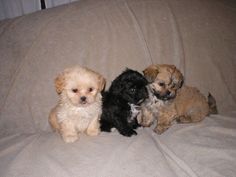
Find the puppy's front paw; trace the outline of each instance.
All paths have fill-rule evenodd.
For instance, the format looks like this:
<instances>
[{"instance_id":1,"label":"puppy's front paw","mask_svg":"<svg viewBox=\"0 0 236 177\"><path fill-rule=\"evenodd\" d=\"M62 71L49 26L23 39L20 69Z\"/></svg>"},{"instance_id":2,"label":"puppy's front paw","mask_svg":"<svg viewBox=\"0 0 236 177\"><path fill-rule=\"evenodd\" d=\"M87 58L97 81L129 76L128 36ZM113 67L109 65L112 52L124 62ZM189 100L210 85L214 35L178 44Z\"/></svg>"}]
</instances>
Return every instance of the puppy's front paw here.
<instances>
[{"instance_id":1,"label":"puppy's front paw","mask_svg":"<svg viewBox=\"0 0 236 177\"><path fill-rule=\"evenodd\" d=\"M65 135L67 136L62 136L62 137L64 141L64 142L68 143L72 143L76 141L78 139L78 135Z\"/></svg>"},{"instance_id":2,"label":"puppy's front paw","mask_svg":"<svg viewBox=\"0 0 236 177\"><path fill-rule=\"evenodd\" d=\"M189 123L193 122L190 116L181 116L176 119L177 123Z\"/></svg>"},{"instance_id":3,"label":"puppy's front paw","mask_svg":"<svg viewBox=\"0 0 236 177\"><path fill-rule=\"evenodd\" d=\"M89 125L86 131L87 135L91 136L95 136L99 135L100 131L100 124L98 119L96 119L92 120L92 121Z\"/></svg>"},{"instance_id":4,"label":"puppy's front paw","mask_svg":"<svg viewBox=\"0 0 236 177\"><path fill-rule=\"evenodd\" d=\"M87 135L91 136L95 136L99 135L100 131L100 129L96 128L98 129L87 129L87 133L86 131Z\"/></svg>"},{"instance_id":5,"label":"puppy's front paw","mask_svg":"<svg viewBox=\"0 0 236 177\"><path fill-rule=\"evenodd\" d=\"M145 121L141 122L141 126L146 127L150 127L153 123L153 121L143 120Z\"/></svg>"},{"instance_id":6,"label":"puppy's front paw","mask_svg":"<svg viewBox=\"0 0 236 177\"><path fill-rule=\"evenodd\" d=\"M158 126L154 129L154 133L155 132L160 135L168 129L169 127Z\"/></svg>"},{"instance_id":7,"label":"puppy's front paw","mask_svg":"<svg viewBox=\"0 0 236 177\"><path fill-rule=\"evenodd\" d=\"M133 135L137 135L137 132L132 129L127 129L119 132L121 133L121 134L125 136L130 137Z\"/></svg>"}]
</instances>

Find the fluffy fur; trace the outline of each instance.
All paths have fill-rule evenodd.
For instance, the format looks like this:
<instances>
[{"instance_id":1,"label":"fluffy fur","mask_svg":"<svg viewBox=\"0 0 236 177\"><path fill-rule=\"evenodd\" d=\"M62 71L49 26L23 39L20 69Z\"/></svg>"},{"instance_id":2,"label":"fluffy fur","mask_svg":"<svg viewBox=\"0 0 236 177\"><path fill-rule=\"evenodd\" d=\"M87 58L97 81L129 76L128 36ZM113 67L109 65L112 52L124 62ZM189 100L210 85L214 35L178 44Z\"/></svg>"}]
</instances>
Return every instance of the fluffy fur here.
<instances>
[{"instance_id":1,"label":"fluffy fur","mask_svg":"<svg viewBox=\"0 0 236 177\"><path fill-rule=\"evenodd\" d=\"M65 69L63 73L59 74L55 80L55 84L56 90L60 98L58 104L51 111L49 117L49 122L54 131L58 131L66 143L70 143L75 141L79 138L79 134L84 132L88 135L93 136L98 135L100 131L100 126L99 121L101 113L101 109L102 104L101 99L101 91L103 90L105 83L105 79L99 74L87 68L76 66L71 68Z\"/></svg>"},{"instance_id":2,"label":"fluffy fur","mask_svg":"<svg viewBox=\"0 0 236 177\"><path fill-rule=\"evenodd\" d=\"M136 118L140 111L140 104L146 99L148 95L146 87L148 83L144 76L138 72L133 70L127 69L113 81L108 91L103 94L103 103L102 114L100 122L102 131L110 132L111 128L115 127L119 132L121 134L128 137L137 134L135 130L139 125Z\"/></svg>"},{"instance_id":3,"label":"fluffy fur","mask_svg":"<svg viewBox=\"0 0 236 177\"><path fill-rule=\"evenodd\" d=\"M162 65L152 65L144 70L144 74L147 79L150 83L148 87L149 98L142 104L142 114L139 118L139 123L143 126L150 126L157 118L157 124L154 131L160 134L167 130L171 125L172 121L177 120L177 122L182 123L198 122L204 119L208 114L213 113L217 113L216 103L214 99L209 93L208 100L201 94L197 88L192 87L183 85L184 78L181 72L173 65L168 65L164 64Z\"/></svg>"}]
</instances>

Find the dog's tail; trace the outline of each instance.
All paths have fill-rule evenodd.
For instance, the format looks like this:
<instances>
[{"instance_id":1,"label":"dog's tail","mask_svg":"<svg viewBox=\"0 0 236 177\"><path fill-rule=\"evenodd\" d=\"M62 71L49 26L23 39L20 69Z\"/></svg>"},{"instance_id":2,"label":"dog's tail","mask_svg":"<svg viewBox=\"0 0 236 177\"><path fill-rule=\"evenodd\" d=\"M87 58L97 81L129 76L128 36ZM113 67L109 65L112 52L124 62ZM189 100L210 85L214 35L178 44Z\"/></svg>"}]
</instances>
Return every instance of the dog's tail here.
<instances>
[{"instance_id":1,"label":"dog's tail","mask_svg":"<svg viewBox=\"0 0 236 177\"><path fill-rule=\"evenodd\" d=\"M215 98L210 94L212 93L209 93L208 96L208 100L209 110L209 114L217 114L218 112Z\"/></svg>"}]
</instances>

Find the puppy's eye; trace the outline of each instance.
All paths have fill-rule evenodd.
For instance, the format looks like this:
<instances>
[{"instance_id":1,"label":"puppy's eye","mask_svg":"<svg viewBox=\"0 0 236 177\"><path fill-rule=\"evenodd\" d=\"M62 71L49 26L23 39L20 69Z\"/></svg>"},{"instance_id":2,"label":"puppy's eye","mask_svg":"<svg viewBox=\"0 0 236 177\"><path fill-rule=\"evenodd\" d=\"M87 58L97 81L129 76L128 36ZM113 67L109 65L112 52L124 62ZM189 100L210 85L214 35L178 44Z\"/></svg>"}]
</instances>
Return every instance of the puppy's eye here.
<instances>
[{"instance_id":1,"label":"puppy's eye","mask_svg":"<svg viewBox=\"0 0 236 177\"><path fill-rule=\"evenodd\" d=\"M72 92L77 93L78 91L78 89L72 89Z\"/></svg>"},{"instance_id":2,"label":"puppy's eye","mask_svg":"<svg viewBox=\"0 0 236 177\"><path fill-rule=\"evenodd\" d=\"M130 91L132 93L133 93L137 90L135 88L131 88Z\"/></svg>"},{"instance_id":3,"label":"puppy's eye","mask_svg":"<svg viewBox=\"0 0 236 177\"><path fill-rule=\"evenodd\" d=\"M165 85L163 82L160 82L158 85L162 87Z\"/></svg>"},{"instance_id":4,"label":"puppy's eye","mask_svg":"<svg viewBox=\"0 0 236 177\"><path fill-rule=\"evenodd\" d=\"M90 92L92 92L94 90L91 86L88 90Z\"/></svg>"}]
</instances>

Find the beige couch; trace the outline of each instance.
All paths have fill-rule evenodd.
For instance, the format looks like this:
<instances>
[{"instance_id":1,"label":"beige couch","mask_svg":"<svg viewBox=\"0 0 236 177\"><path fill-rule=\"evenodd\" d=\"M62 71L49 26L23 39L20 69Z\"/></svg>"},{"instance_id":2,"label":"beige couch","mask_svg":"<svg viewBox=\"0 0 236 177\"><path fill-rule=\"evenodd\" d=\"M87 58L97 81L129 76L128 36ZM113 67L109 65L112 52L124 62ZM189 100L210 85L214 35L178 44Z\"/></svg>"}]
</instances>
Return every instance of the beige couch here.
<instances>
[{"instance_id":1,"label":"beige couch","mask_svg":"<svg viewBox=\"0 0 236 177\"><path fill-rule=\"evenodd\" d=\"M214 177L234 177L236 173L236 45L236 5L235 1L217 0L207 0L203 1L195 0L82 0L75 3L0 22L0 140L0 177L132 177L183 177L187 176ZM209 116L202 123L181 125L175 124L166 132L160 136L156 134L149 128L138 128L138 135L130 138L123 137L118 132L103 133L97 137L82 136L78 142L71 144L65 144L58 135L51 131L47 121L49 111L55 105L58 98L54 88L53 81L57 74L67 67L78 64L86 66L99 72L107 79L107 88L113 79L127 67L140 71L153 63L165 63L174 64L181 69L185 76L185 83L198 87L206 96L209 91L215 96L220 114Z\"/></svg>"}]
</instances>

